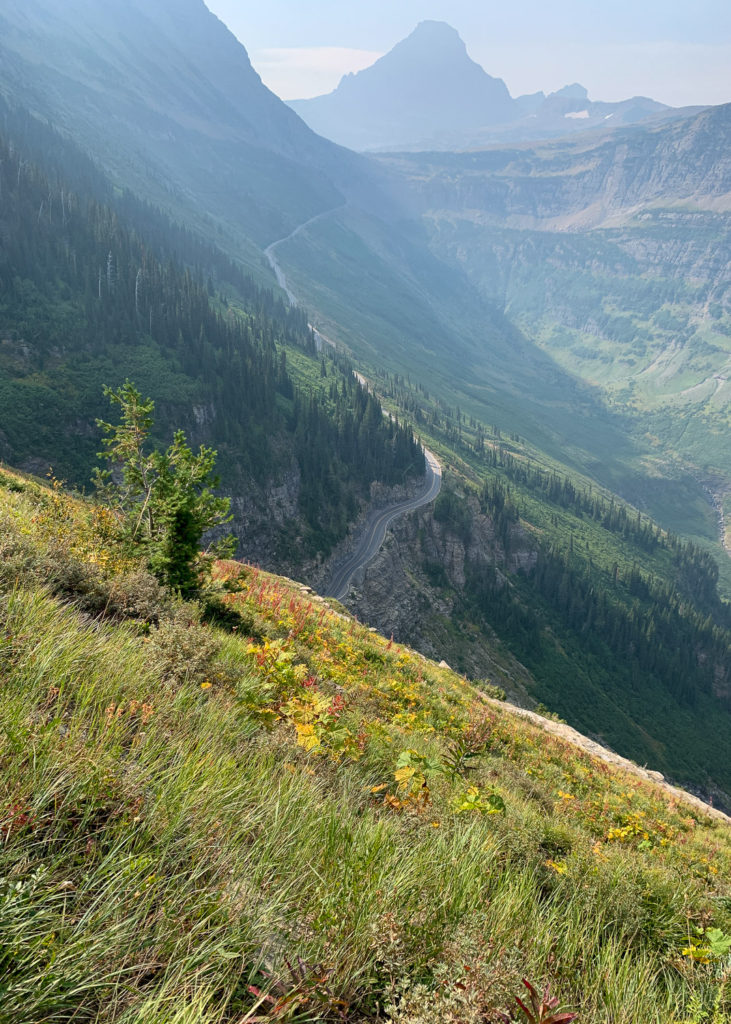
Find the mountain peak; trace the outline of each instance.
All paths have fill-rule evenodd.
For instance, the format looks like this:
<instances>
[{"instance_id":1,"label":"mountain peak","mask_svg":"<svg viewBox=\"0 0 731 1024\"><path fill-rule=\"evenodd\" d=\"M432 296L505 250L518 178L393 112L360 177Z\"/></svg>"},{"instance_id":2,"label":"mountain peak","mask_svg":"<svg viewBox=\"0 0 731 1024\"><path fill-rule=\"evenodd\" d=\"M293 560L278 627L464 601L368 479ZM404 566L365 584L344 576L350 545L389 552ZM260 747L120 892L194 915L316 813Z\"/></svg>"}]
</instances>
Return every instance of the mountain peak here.
<instances>
[{"instance_id":1,"label":"mountain peak","mask_svg":"<svg viewBox=\"0 0 731 1024\"><path fill-rule=\"evenodd\" d=\"M458 52L462 54L466 53L466 46L457 30L446 22L433 20L424 20L418 24L414 30L396 47L412 46L416 44L433 46L452 47Z\"/></svg>"},{"instance_id":2,"label":"mountain peak","mask_svg":"<svg viewBox=\"0 0 731 1024\"><path fill-rule=\"evenodd\" d=\"M468 68L473 72L477 69L483 76L487 73L469 57L465 43L455 28L444 21L426 20L419 23L409 36L399 42L378 62L396 66L402 72L408 67L413 72L418 69L427 76L432 76L436 67L448 66L451 74L464 74Z\"/></svg>"},{"instance_id":3,"label":"mountain peak","mask_svg":"<svg viewBox=\"0 0 731 1024\"><path fill-rule=\"evenodd\" d=\"M354 149L373 149L420 145L428 146L440 132L471 129L489 123L499 123L510 119L513 113L511 97L503 80L492 77L469 56L464 41L453 27L442 21L427 20L419 23L411 33L371 66L357 73L344 76L335 92L315 99L292 101L290 105L318 132Z\"/></svg>"},{"instance_id":4,"label":"mountain peak","mask_svg":"<svg viewBox=\"0 0 731 1024\"><path fill-rule=\"evenodd\" d=\"M442 21L427 20L419 23L412 32L372 65L356 73L348 73L342 79L340 85L347 82L350 89L353 83L366 83L370 89L377 80L383 86L388 81L400 89L407 87L409 82L420 80L420 88L426 87L431 91L436 87L438 91L449 87L447 82L435 82L435 69L443 71L447 68L450 76L459 76L463 84L473 86L476 78L498 81L492 78L468 56L466 45L455 28ZM465 76L471 76L469 82L464 81Z\"/></svg>"},{"instance_id":5,"label":"mountain peak","mask_svg":"<svg viewBox=\"0 0 731 1024\"><path fill-rule=\"evenodd\" d=\"M457 30L446 22L432 19L426 19L419 22L408 38L411 38L417 35L431 35L436 38L448 38L459 39L461 44L462 41Z\"/></svg>"},{"instance_id":6,"label":"mountain peak","mask_svg":"<svg viewBox=\"0 0 731 1024\"><path fill-rule=\"evenodd\" d=\"M583 101L588 101L588 91L585 87L578 83L574 83L565 86L549 96L571 99L577 99Z\"/></svg>"}]
</instances>

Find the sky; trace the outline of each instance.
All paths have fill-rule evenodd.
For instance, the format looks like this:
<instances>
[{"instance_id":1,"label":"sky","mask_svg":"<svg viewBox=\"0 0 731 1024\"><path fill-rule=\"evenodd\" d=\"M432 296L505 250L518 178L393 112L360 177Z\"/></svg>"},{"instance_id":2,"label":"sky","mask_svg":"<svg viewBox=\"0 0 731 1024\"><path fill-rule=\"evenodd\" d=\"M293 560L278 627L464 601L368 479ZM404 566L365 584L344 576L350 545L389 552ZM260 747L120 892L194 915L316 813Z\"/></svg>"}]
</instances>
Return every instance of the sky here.
<instances>
[{"instance_id":1,"label":"sky","mask_svg":"<svg viewBox=\"0 0 731 1024\"><path fill-rule=\"evenodd\" d=\"M640 94L676 106L731 102L731 1L719 0L551 0L347 0L205 0L208 6L246 46L252 62L267 86L284 99L304 98L332 91L344 73L365 68L413 30L422 19L445 20L461 34L470 55L493 76L503 78L513 96L539 91L550 92L577 81L586 87L592 100L616 101Z\"/></svg>"}]
</instances>

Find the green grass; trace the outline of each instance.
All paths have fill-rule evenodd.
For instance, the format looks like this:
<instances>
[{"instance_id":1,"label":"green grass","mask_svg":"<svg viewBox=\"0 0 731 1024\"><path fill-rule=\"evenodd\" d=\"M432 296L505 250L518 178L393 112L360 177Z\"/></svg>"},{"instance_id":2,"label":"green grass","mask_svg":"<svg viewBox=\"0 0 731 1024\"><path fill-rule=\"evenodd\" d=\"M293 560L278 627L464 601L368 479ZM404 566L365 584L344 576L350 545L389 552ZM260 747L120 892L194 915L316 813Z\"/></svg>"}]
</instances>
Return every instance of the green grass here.
<instances>
[{"instance_id":1,"label":"green grass","mask_svg":"<svg viewBox=\"0 0 731 1024\"><path fill-rule=\"evenodd\" d=\"M513 1007L524 976L544 982L586 1022L668 1024L698 1005L731 1007L727 966L719 960L704 965L682 954L694 926L731 930L729 827L598 761L484 700L469 682L374 634L284 580L229 563L219 568L219 594L240 616L240 635L203 625L195 606L179 606L147 582L148 619L127 616L145 581L96 530L95 512L23 479L3 474L0 621L0 759L0 1020L5 1024L75 1021L201 1024L271 1020L485 1021ZM503 797L505 813L458 811L470 786ZM455 743L469 740L480 753L469 776L445 770ZM396 775L398 757L408 749L426 765L424 780ZM90 619L91 578L106 601ZM318 698L339 711L312 712Z\"/></svg>"}]
</instances>

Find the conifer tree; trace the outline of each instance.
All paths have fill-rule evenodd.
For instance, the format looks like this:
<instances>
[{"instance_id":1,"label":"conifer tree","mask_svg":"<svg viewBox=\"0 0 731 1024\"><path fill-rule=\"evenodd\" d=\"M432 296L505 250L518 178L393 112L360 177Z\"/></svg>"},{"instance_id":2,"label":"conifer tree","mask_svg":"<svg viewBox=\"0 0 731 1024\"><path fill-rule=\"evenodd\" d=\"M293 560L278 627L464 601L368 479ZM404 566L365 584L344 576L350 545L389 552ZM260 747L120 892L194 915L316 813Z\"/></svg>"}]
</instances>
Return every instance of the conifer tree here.
<instances>
[{"instance_id":1,"label":"conifer tree","mask_svg":"<svg viewBox=\"0 0 731 1024\"><path fill-rule=\"evenodd\" d=\"M194 454L181 430L176 432L172 443L165 451L148 450L149 435L153 424L154 401L144 398L129 380L117 390L105 388L105 395L121 411L121 423L115 425L101 420L96 422L107 435L103 440L105 451L98 455L107 461L108 468L95 470L94 481L99 492L118 513L124 540L135 550L144 552L151 570L161 581L187 598L200 588L200 542L204 533L230 520L229 499L216 496L214 490L220 481L213 474L216 452L203 446ZM218 545L218 553L230 554L230 544Z\"/></svg>"}]
</instances>

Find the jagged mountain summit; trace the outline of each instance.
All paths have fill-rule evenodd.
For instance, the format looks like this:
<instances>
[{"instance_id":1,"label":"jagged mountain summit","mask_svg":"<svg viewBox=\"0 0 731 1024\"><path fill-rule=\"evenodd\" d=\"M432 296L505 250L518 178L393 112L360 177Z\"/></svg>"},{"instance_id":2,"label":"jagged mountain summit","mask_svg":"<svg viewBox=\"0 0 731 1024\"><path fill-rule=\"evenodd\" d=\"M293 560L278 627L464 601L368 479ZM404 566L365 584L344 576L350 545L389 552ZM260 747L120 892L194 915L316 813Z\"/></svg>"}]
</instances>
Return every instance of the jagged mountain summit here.
<instances>
[{"instance_id":1,"label":"jagged mountain summit","mask_svg":"<svg viewBox=\"0 0 731 1024\"><path fill-rule=\"evenodd\" d=\"M289 104L316 133L357 151L436 150L464 149L503 140L518 141L555 137L590 128L604 128L635 123L659 116L675 116L675 111L651 99L639 96L617 103L592 102L585 87L575 83L547 96L543 92L512 98L503 79L492 77L468 55L465 44L455 29L443 22L424 21L407 37L369 68L345 75L334 92L310 99L292 100Z\"/></svg>"},{"instance_id":2,"label":"jagged mountain summit","mask_svg":"<svg viewBox=\"0 0 731 1024\"><path fill-rule=\"evenodd\" d=\"M448 129L459 133L468 132L481 123L503 123L513 118L513 102L504 82L489 75L469 57L464 42L453 28L443 22L423 21L413 32L373 65L359 73L345 75L336 90L328 95L308 100L295 100L290 104L315 131L355 150L368 150L418 146Z\"/></svg>"}]
</instances>

